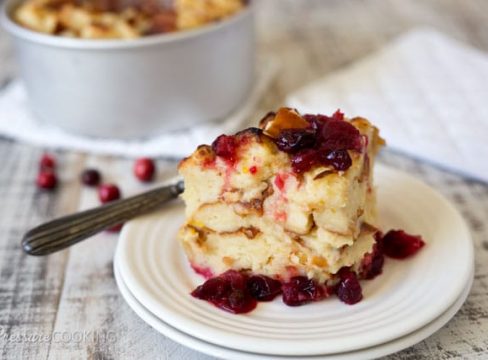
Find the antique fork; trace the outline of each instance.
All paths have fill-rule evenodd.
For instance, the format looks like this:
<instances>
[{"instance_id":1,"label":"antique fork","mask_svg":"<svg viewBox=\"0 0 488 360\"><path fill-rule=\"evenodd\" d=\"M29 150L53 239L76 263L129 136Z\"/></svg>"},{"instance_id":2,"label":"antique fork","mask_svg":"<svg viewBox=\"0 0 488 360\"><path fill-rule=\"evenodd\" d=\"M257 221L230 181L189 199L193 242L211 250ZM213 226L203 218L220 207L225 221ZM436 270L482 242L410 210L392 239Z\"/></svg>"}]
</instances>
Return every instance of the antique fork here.
<instances>
[{"instance_id":1,"label":"antique fork","mask_svg":"<svg viewBox=\"0 0 488 360\"><path fill-rule=\"evenodd\" d=\"M179 181L172 184L154 189L138 195L117 201L95 208L59 218L43 224L32 229L26 233L22 240L22 246L25 252L30 255L47 255L62 250L102 231L154 210L176 197L183 192L184 186L183 181Z\"/></svg>"}]
</instances>

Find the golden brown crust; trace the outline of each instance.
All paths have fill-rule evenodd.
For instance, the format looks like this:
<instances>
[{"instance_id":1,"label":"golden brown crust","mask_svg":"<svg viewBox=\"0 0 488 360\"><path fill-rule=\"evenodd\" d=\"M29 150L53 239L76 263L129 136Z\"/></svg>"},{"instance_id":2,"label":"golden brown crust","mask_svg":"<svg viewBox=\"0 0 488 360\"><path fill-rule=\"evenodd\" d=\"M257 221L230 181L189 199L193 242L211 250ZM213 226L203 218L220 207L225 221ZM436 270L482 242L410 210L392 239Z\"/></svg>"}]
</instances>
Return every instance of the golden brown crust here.
<instances>
[{"instance_id":1,"label":"golden brown crust","mask_svg":"<svg viewBox=\"0 0 488 360\"><path fill-rule=\"evenodd\" d=\"M212 163L215 159L216 155L214 151L210 145L203 144L198 146L196 150L189 156L181 160L178 165L178 170L186 166L191 166L191 164L208 164Z\"/></svg>"}]
</instances>

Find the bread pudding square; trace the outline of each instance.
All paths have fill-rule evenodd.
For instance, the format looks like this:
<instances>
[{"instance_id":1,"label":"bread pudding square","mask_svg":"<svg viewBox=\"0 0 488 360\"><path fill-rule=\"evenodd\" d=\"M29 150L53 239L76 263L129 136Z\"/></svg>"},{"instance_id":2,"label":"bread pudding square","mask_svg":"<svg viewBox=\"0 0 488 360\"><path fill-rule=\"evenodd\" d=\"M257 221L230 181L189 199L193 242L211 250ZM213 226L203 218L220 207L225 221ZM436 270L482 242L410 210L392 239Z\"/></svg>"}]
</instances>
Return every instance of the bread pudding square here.
<instances>
[{"instance_id":1,"label":"bread pudding square","mask_svg":"<svg viewBox=\"0 0 488 360\"><path fill-rule=\"evenodd\" d=\"M186 205L186 220L179 234L184 249L193 268L208 277L231 269L264 275L283 281L298 276L305 276L318 282L333 281L341 268L347 267L360 274L363 259L374 250L377 224L376 201L373 179L374 162L377 153L384 143L375 127L365 118L346 119L340 111L331 116L317 115L301 115L295 109L283 108L264 117L257 128L250 128L231 136L221 135L210 145L202 145L178 166L185 183L185 190L182 197Z\"/></svg>"}]
</instances>

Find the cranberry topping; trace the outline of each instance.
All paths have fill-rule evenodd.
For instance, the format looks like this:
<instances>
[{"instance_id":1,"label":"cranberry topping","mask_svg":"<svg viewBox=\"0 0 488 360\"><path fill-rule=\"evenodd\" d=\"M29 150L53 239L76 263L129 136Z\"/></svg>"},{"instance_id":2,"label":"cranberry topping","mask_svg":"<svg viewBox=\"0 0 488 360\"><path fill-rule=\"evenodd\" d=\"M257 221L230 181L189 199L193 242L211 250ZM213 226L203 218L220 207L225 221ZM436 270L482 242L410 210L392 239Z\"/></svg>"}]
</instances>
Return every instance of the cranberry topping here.
<instances>
[{"instance_id":1,"label":"cranberry topping","mask_svg":"<svg viewBox=\"0 0 488 360\"><path fill-rule=\"evenodd\" d=\"M81 176L81 180L84 185L91 186L97 186L100 182L101 180L101 176L98 170L94 169L87 169L82 172Z\"/></svg>"},{"instance_id":2,"label":"cranberry topping","mask_svg":"<svg viewBox=\"0 0 488 360\"><path fill-rule=\"evenodd\" d=\"M350 150L361 151L363 145L361 133L350 123L343 120L331 119L324 122L321 131L321 135L320 139L322 148L329 150Z\"/></svg>"},{"instance_id":3,"label":"cranberry topping","mask_svg":"<svg viewBox=\"0 0 488 360\"><path fill-rule=\"evenodd\" d=\"M344 120L344 113L339 110L341 109L339 109L335 111L331 118L335 120Z\"/></svg>"},{"instance_id":4,"label":"cranberry topping","mask_svg":"<svg viewBox=\"0 0 488 360\"><path fill-rule=\"evenodd\" d=\"M238 145L235 137L233 136L221 135L212 143L212 147L217 156L221 157L231 163L235 163L237 159L237 149Z\"/></svg>"},{"instance_id":5,"label":"cranberry topping","mask_svg":"<svg viewBox=\"0 0 488 360\"><path fill-rule=\"evenodd\" d=\"M320 159L321 158L320 154L317 150L311 149L305 149L296 154L291 158L291 162L293 171L299 174L307 171L313 167L321 162Z\"/></svg>"},{"instance_id":6,"label":"cranberry topping","mask_svg":"<svg viewBox=\"0 0 488 360\"><path fill-rule=\"evenodd\" d=\"M41 171L46 170L54 170L54 169L56 166L56 162L54 156L50 154L44 153L46 154L43 154L40 160L39 165Z\"/></svg>"},{"instance_id":7,"label":"cranberry topping","mask_svg":"<svg viewBox=\"0 0 488 360\"><path fill-rule=\"evenodd\" d=\"M250 293L253 297L259 301L270 301L272 300L281 293L281 282L279 281L263 275L257 275L249 277L247 284L247 287Z\"/></svg>"},{"instance_id":8,"label":"cranberry topping","mask_svg":"<svg viewBox=\"0 0 488 360\"><path fill-rule=\"evenodd\" d=\"M249 172L253 175L255 175L256 174L258 170L257 166L252 166L249 168Z\"/></svg>"},{"instance_id":9,"label":"cranberry topping","mask_svg":"<svg viewBox=\"0 0 488 360\"><path fill-rule=\"evenodd\" d=\"M119 188L116 185L112 184L102 184L98 189L98 194L99 198L102 203L106 203L111 201L118 200L121 196Z\"/></svg>"},{"instance_id":10,"label":"cranberry topping","mask_svg":"<svg viewBox=\"0 0 488 360\"><path fill-rule=\"evenodd\" d=\"M340 281L336 288L336 293L340 300L345 303L349 305L354 304L358 302L362 299L362 290L359 282L356 276L356 274L348 269L341 269L340 274Z\"/></svg>"},{"instance_id":11,"label":"cranberry topping","mask_svg":"<svg viewBox=\"0 0 488 360\"><path fill-rule=\"evenodd\" d=\"M425 243L420 236L411 235L402 230L391 230L382 238L382 243L384 254L390 257L398 259L403 259L411 256L418 252L425 244Z\"/></svg>"},{"instance_id":12,"label":"cranberry topping","mask_svg":"<svg viewBox=\"0 0 488 360\"><path fill-rule=\"evenodd\" d=\"M38 187L44 190L51 190L55 188L57 184L57 178L55 174L52 170L42 170L38 175L36 181L36 183Z\"/></svg>"},{"instance_id":13,"label":"cranberry topping","mask_svg":"<svg viewBox=\"0 0 488 360\"><path fill-rule=\"evenodd\" d=\"M256 307L257 303L256 299L252 297L248 289L247 284L248 277L244 273L233 270L229 270L219 276L208 280L203 284L197 287L191 294L196 298L208 301L214 305L222 309L235 314L250 312Z\"/></svg>"},{"instance_id":14,"label":"cranberry topping","mask_svg":"<svg viewBox=\"0 0 488 360\"><path fill-rule=\"evenodd\" d=\"M313 280L308 278L304 276L298 276L290 279L290 281L282 284L283 300L284 303L289 306L297 306L313 301L321 300L324 296L324 289Z\"/></svg>"},{"instance_id":15,"label":"cranberry topping","mask_svg":"<svg viewBox=\"0 0 488 360\"><path fill-rule=\"evenodd\" d=\"M306 148L310 148L314 146L316 142L316 132L312 129L285 129L280 132L276 140L276 144L278 148L282 151L289 153L295 153L301 150Z\"/></svg>"},{"instance_id":16,"label":"cranberry topping","mask_svg":"<svg viewBox=\"0 0 488 360\"><path fill-rule=\"evenodd\" d=\"M360 274L362 278L370 280L381 274L383 269L384 261L384 256L382 251L379 245L375 244L371 253L365 255L361 265L361 270Z\"/></svg>"},{"instance_id":17,"label":"cranberry topping","mask_svg":"<svg viewBox=\"0 0 488 360\"><path fill-rule=\"evenodd\" d=\"M134 174L140 181L145 182L149 182L153 180L156 168L155 164L153 160L149 158L138 158L134 164Z\"/></svg>"},{"instance_id":18,"label":"cranberry topping","mask_svg":"<svg viewBox=\"0 0 488 360\"><path fill-rule=\"evenodd\" d=\"M348 169L352 164L352 161L347 150L333 150L326 154L326 156L327 162L331 165L337 170L340 171L344 171Z\"/></svg>"},{"instance_id":19,"label":"cranberry topping","mask_svg":"<svg viewBox=\"0 0 488 360\"><path fill-rule=\"evenodd\" d=\"M292 155L291 161L293 170L297 173L303 173L315 166L321 165L326 166L331 166L338 171L345 171L353 164L350 156L348 150L361 152L364 146L363 136L352 124L344 120L344 114L337 110L331 117L322 115L305 115L303 118L309 123L309 127L297 129L285 129L280 132L274 141L279 149Z\"/></svg>"}]
</instances>

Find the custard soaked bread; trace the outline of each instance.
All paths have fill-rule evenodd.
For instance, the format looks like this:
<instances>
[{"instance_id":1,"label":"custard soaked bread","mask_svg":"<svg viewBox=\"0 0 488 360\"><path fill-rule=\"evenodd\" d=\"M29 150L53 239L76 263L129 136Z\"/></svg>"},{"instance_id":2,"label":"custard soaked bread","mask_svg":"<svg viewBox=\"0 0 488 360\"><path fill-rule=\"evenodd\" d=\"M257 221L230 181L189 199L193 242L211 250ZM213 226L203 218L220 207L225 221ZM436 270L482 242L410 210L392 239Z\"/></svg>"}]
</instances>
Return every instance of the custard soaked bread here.
<instances>
[{"instance_id":1,"label":"custard soaked bread","mask_svg":"<svg viewBox=\"0 0 488 360\"><path fill-rule=\"evenodd\" d=\"M379 136L377 128L364 118L345 119L342 113L338 112L331 116L317 115L301 115L293 109L283 108L277 112L268 114L261 122L259 128L250 128L231 136L220 135L211 146L202 145L179 165L179 171L184 178L185 190L182 196L186 204L186 221L179 234L186 253L193 267L208 277L232 269L265 275L284 281L299 275L321 282L332 280L341 268L346 267L361 275L363 260L374 252L377 221L375 192L373 184L373 172L375 156L384 142Z\"/></svg>"}]
</instances>

